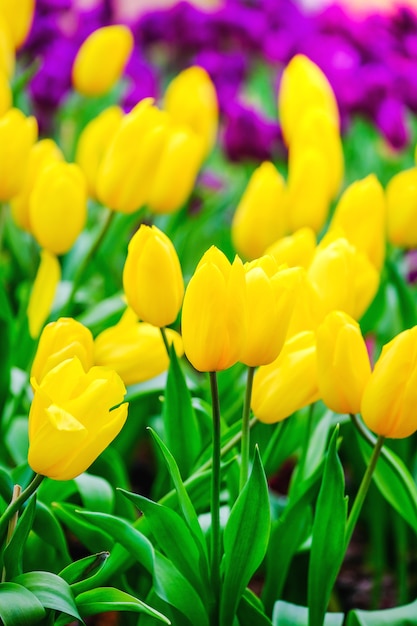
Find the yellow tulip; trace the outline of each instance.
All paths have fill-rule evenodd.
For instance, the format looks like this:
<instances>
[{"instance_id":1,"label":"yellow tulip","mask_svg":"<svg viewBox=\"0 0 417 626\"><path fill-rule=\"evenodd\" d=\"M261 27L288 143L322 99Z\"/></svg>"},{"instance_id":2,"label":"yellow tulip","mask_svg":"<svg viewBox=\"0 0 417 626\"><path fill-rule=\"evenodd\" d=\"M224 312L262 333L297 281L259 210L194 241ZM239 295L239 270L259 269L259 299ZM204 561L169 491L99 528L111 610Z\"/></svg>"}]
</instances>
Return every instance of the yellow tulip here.
<instances>
[{"instance_id":1,"label":"yellow tulip","mask_svg":"<svg viewBox=\"0 0 417 626\"><path fill-rule=\"evenodd\" d=\"M30 337L37 338L41 330L43 325L50 314L61 275L60 265L55 255L45 250L41 250L41 259L33 285L29 301L27 312Z\"/></svg>"},{"instance_id":2,"label":"yellow tulip","mask_svg":"<svg viewBox=\"0 0 417 626\"><path fill-rule=\"evenodd\" d=\"M0 0L0 15L2 15L9 27L13 43L15 49L20 48L26 40L32 25L34 14L36 0L19 0L18 9L16 6L16 0Z\"/></svg>"},{"instance_id":3,"label":"yellow tulip","mask_svg":"<svg viewBox=\"0 0 417 626\"><path fill-rule=\"evenodd\" d=\"M290 267L295 267L300 266L306 268L310 265L316 248L316 234L311 228L305 227L297 230L291 235L278 239L266 249L265 254L273 256L279 265L285 264Z\"/></svg>"},{"instance_id":4,"label":"yellow tulip","mask_svg":"<svg viewBox=\"0 0 417 626\"><path fill-rule=\"evenodd\" d=\"M94 342L94 359L96 364L112 368L117 372L126 385L136 384L151 379L167 370L169 366L169 360L160 330L150 324L137 321L137 317L129 308L117 325L106 329L97 336ZM182 340L180 335L171 329L166 330L168 342L173 344L179 357L183 354Z\"/></svg>"},{"instance_id":5,"label":"yellow tulip","mask_svg":"<svg viewBox=\"0 0 417 626\"><path fill-rule=\"evenodd\" d=\"M402 171L392 177L386 188L387 214L387 238L394 245L406 248L415 248L417 245L417 166L409 169Z\"/></svg>"},{"instance_id":6,"label":"yellow tulip","mask_svg":"<svg viewBox=\"0 0 417 626\"><path fill-rule=\"evenodd\" d=\"M194 131L187 127L173 126L169 131L159 159L155 164L155 170L152 183L146 205L155 213L159 214L172 213L181 208L190 195L195 183L202 161L202 140Z\"/></svg>"},{"instance_id":7,"label":"yellow tulip","mask_svg":"<svg viewBox=\"0 0 417 626\"><path fill-rule=\"evenodd\" d=\"M170 120L168 114L160 111L152 105L152 99L148 98L143 100L128 114L123 119L104 155L98 168L96 189L98 199L105 205L114 210L129 214L135 211L147 202L155 175L156 165L160 157L168 135Z\"/></svg>"},{"instance_id":8,"label":"yellow tulip","mask_svg":"<svg viewBox=\"0 0 417 626\"><path fill-rule=\"evenodd\" d=\"M337 205L328 230L341 233L353 245L365 254L379 271L382 267L385 255L385 238L386 204L384 190L375 175L371 174L362 180L356 181L346 188Z\"/></svg>"},{"instance_id":9,"label":"yellow tulip","mask_svg":"<svg viewBox=\"0 0 417 626\"><path fill-rule=\"evenodd\" d=\"M72 69L72 80L74 88L80 93L86 96L96 96L105 94L113 87L120 78L128 61L132 51L134 43L132 32L126 25L112 25L100 28L91 33L79 48Z\"/></svg>"},{"instance_id":10,"label":"yellow tulip","mask_svg":"<svg viewBox=\"0 0 417 626\"><path fill-rule=\"evenodd\" d=\"M51 322L45 326L40 337L36 353L31 370L31 376L39 385L48 372L64 361L74 357L77 357L86 372L94 365L93 356L94 348L93 337L89 329L79 322L72 318L59 318L57 321Z\"/></svg>"},{"instance_id":11,"label":"yellow tulip","mask_svg":"<svg viewBox=\"0 0 417 626\"><path fill-rule=\"evenodd\" d=\"M34 144L30 151L26 175L21 190L10 202L13 217L18 226L31 233L31 228L29 212L30 197L37 179L42 171L51 164L59 161L63 161L64 157L61 151L55 142L51 139L43 139Z\"/></svg>"},{"instance_id":12,"label":"yellow tulip","mask_svg":"<svg viewBox=\"0 0 417 626\"><path fill-rule=\"evenodd\" d=\"M327 311L321 296L315 286L310 279L306 270L301 268L299 284L292 314L287 334L288 338L305 331L315 331L324 318Z\"/></svg>"},{"instance_id":13,"label":"yellow tulip","mask_svg":"<svg viewBox=\"0 0 417 626\"><path fill-rule=\"evenodd\" d=\"M15 65L15 58L14 43L11 30L9 24L0 10L0 70L5 74L8 79L11 79L14 73Z\"/></svg>"},{"instance_id":14,"label":"yellow tulip","mask_svg":"<svg viewBox=\"0 0 417 626\"><path fill-rule=\"evenodd\" d=\"M86 373L76 356L61 363L47 373L40 384L33 378L34 396L29 415L29 443L28 462L32 469L38 473L56 480L70 480L84 472L119 433L127 418L128 403L121 404L126 391L123 382L115 372L106 368L94 367Z\"/></svg>"},{"instance_id":15,"label":"yellow tulip","mask_svg":"<svg viewBox=\"0 0 417 626\"><path fill-rule=\"evenodd\" d=\"M245 264L246 298L246 322L247 332L241 346L239 361L249 366L253 367L270 363L276 359L284 343L294 305L300 278L300 268L279 269L275 262L271 263L274 267L271 272L267 266L274 259L265 256L251 263Z\"/></svg>"},{"instance_id":16,"label":"yellow tulip","mask_svg":"<svg viewBox=\"0 0 417 626\"><path fill-rule=\"evenodd\" d=\"M0 116L3 116L12 106L12 92L9 80L6 75L4 71L0 69Z\"/></svg>"},{"instance_id":17,"label":"yellow tulip","mask_svg":"<svg viewBox=\"0 0 417 626\"><path fill-rule=\"evenodd\" d=\"M246 332L245 323L245 273L243 265L237 256L231 265L223 253L213 245L203 256L190 280L185 293L182 314L182 333L185 353L188 359L197 370L207 372L219 371L230 367L238 361Z\"/></svg>"},{"instance_id":18,"label":"yellow tulip","mask_svg":"<svg viewBox=\"0 0 417 626\"><path fill-rule=\"evenodd\" d=\"M215 144L218 126L218 102L215 88L207 72L202 67L194 66L182 71L171 81L166 90L164 97L164 108L170 115L174 121L182 125L187 125L201 138L203 147L203 158L209 153Z\"/></svg>"},{"instance_id":19,"label":"yellow tulip","mask_svg":"<svg viewBox=\"0 0 417 626\"><path fill-rule=\"evenodd\" d=\"M385 345L366 386L362 397L361 412L366 425L375 433L389 438L405 438L417 431L417 416L416 412L417 400L417 326L398 334L392 341Z\"/></svg>"},{"instance_id":20,"label":"yellow tulip","mask_svg":"<svg viewBox=\"0 0 417 626\"><path fill-rule=\"evenodd\" d=\"M366 345L357 322L348 315L340 311L334 311L328 314L316 332L317 346L318 385L321 399L333 412L340 413L355 414L359 412L363 393L371 373L371 367Z\"/></svg>"},{"instance_id":21,"label":"yellow tulip","mask_svg":"<svg viewBox=\"0 0 417 626\"><path fill-rule=\"evenodd\" d=\"M19 193L23 186L28 165L30 151L37 138L37 123L35 117L26 117L19 109L13 108L5 113L0 119L0 169L1 173L0 182L0 200L5 201L9 200L14 196Z\"/></svg>"},{"instance_id":22,"label":"yellow tulip","mask_svg":"<svg viewBox=\"0 0 417 626\"><path fill-rule=\"evenodd\" d=\"M287 229L286 208L284 201L285 193L284 194L285 184L282 176L271 162L264 162L254 171L238 205L232 221L231 232L233 244L238 253L248 259L254 259L264 254L266 248L284 235Z\"/></svg>"},{"instance_id":23,"label":"yellow tulip","mask_svg":"<svg viewBox=\"0 0 417 626\"><path fill-rule=\"evenodd\" d=\"M319 399L315 336L312 331L307 331L294 336L286 342L277 359L270 364L260 367L255 374L253 383L252 398L252 408L255 416L264 423L274 423L283 420L296 411L314 402Z\"/></svg>"},{"instance_id":24,"label":"yellow tulip","mask_svg":"<svg viewBox=\"0 0 417 626\"><path fill-rule=\"evenodd\" d=\"M124 114L119 106L112 106L106 109L86 125L81 134L78 141L75 159L76 163L80 166L86 177L89 195L94 198L97 198L96 186L99 167L106 151L120 126Z\"/></svg>"},{"instance_id":25,"label":"yellow tulip","mask_svg":"<svg viewBox=\"0 0 417 626\"><path fill-rule=\"evenodd\" d=\"M324 74L312 61L302 54L296 54L291 60L284 70L282 75L278 98L278 108L279 116L285 141L289 146L297 128L305 114L313 109L318 109L327 113L339 128L339 113L337 103L331 86Z\"/></svg>"},{"instance_id":26,"label":"yellow tulip","mask_svg":"<svg viewBox=\"0 0 417 626\"><path fill-rule=\"evenodd\" d=\"M140 320L158 327L164 327L174 322L180 310L184 291L183 277L179 260L174 246L168 237L155 226L150 227L142 224L129 243L128 252L123 272L123 285L128 304L134 311Z\"/></svg>"}]
</instances>

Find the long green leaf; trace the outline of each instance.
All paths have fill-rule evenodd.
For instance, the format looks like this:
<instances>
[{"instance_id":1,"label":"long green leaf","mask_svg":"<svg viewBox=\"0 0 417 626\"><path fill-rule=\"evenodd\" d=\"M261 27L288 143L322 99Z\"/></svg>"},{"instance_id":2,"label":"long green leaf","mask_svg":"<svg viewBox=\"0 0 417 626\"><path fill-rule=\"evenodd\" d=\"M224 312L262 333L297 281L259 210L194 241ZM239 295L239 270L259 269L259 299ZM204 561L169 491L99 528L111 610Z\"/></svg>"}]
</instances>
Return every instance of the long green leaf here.
<instances>
[{"instance_id":1,"label":"long green leaf","mask_svg":"<svg viewBox=\"0 0 417 626\"><path fill-rule=\"evenodd\" d=\"M58 554L62 555L64 562L62 566L71 561L64 533L61 526L49 508L43 503L37 500L36 505L36 511L33 525L33 529L35 533L56 550Z\"/></svg>"},{"instance_id":2,"label":"long green leaf","mask_svg":"<svg viewBox=\"0 0 417 626\"><path fill-rule=\"evenodd\" d=\"M85 557L72 563L59 572L59 576L72 586L74 593L82 593L76 586L79 583L97 574L105 565L110 553L108 552L100 552L100 553Z\"/></svg>"},{"instance_id":3,"label":"long green leaf","mask_svg":"<svg viewBox=\"0 0 417 626\"><path fill-rule=\"evenodd\" d=\"M25 508L20 517L10 541L4 550L3 561L4 567L7 575L7 579L11 579L22 573L22 563L24 547L29 533L32 527L35 513L36 503L36 493L28 500Z\"/></svg>"},{"instance_id":4,"label":"long green leaf","mask_svg":"<svg viewBox=\"0 0 417 626\"><path fill-rule=\"evenodd\" d=\"M239 604L237 612L240 626L272 626L272 623L265 613L262 604L256 596L248 589L246 589Z\"/></svg>"},{"instance_id":5,"label":"long green leaf","mask_svg":"<svg viewBox=\"0 0 417 626\"><path fill-rule=\"evenodd\" d=\"M21 585L34 594L39 600L43 607L61 612L76 619L80 620L81 618L77 609L72 591L67 582L60 577L50 572L37 571L23 574L16 578L13 582Z\"/></svg>"},{"instance_id":6,"label":"long green leaf","mask_svg":"<svg viewBox=\"0 0 417 626\"><path fill-rule=\"evenodd\" d=\"M332 436L327 454L320 491L318 496L313 526L312 539L308 576L308 588L309 626L322 626L331 592L338 572L344 556L344 538L347 510L347 500L344 495L344 480L343 469L337 453L337 440L339 429L337 425Z\"/></svg>"},{"instance_id":7,"label":"long green leaf","mask_svg":"<svg viewBox=\"0 0 417 626\"><path fill-rule=\"evenodd\" d=\"M308 608L283 601L277 601L274 606L273 616L272 620L273 626L305 626L308 622ZM344 613L326 613L324 620L324 626L342 626L344 622Z\"/></svg>"},{"instance_id":8,"label":"long green leaf","mask_svg":"<svg viewBox=\"0 0 417 626\"><path fill-rule=\"evenodd\" d=\"M223 564L224 579L222 591L220 615L220 622L222 626L229 626L233 621L239 601L250 579L264 558L268 542L270 526L270 515L268 489L266 479L258 449L256 447L253 467L249 479L239 496L232 510L224 532L224 551Z\"/></svg>"},{"instance_id":9,"label":"long green leaf","mask_svg":"<svg viewBox=\"0 0 417 626\"><path fill-rule=\"evenodd\" d=\"M102 531L84 517L75 512L78 508L74 505L59 503L52 503L52 510L61 522L65 524L77 537L80 542L88 548L88 550L94 553L105 551L110 551L114 543L109 534Z\"/></svg>"},{"instance_id":10,"label":"long green leaf","mask_svg":"<svg viewBox=\"0 0 417 626\"><path fill-rule=\"evenodd\" d=\"M110 611L129 611L151 615L156 619L170 625L170 621L163 615L137 598L123 591L110 587L105 588L100 588L87 591L76 596L76 604L82 616L86 617L100 613Z\"/></svg>"},{"instance_id":11,"label":"long green leaf","mask_svg":"<svg viewBox=\"0 0 417 626\"><path fill-rule=\"evenodd\" d=\"M5 626L32 626L38 623L45 617L46 613L42 605L36 596L24 587L13 582L5 582L0 584L0 618Z\"/></svg>"},{"instance_id":12,"label":"long green leaf","mask_svg":"<svg viewBox=\"0 0 417 626\"><path fill-rule=\"evenodd\" d=\"M74 479L82 500L83 506L90 510L103 512L106 513L112 513L114 506L114 492L110 484L104 478L85 472Z\"/></svg>"}]
</instances>

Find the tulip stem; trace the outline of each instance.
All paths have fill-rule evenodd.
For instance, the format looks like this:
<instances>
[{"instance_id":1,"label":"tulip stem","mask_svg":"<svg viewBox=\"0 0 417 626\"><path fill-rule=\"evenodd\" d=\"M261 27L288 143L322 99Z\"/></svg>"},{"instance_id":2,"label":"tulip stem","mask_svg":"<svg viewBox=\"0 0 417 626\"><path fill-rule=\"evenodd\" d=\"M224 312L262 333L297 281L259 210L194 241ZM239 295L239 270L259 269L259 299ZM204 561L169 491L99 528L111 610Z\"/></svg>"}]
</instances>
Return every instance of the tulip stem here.
<instances>
[{"instance_id":1,"label":"tulip stem","mask_svg":"<svg viewBox=\"0 0 417 626\"><path fill-rule=\"evenodd\" d=\"M352 422L363 439L373 447L376 442L376 437L373 436L371 432L367 430L363 423L356 414L351 413L350 415Z\"/></svg>"},{"instance_id":2,"label":"tulip stem","mask_svg":"<svg viewBox=\"0 0 417 626\"><path fill-rule=\"evenodd\" d=\"M345 550L347 549L355 526L358 518L370 484L375 467L385 440L385 436L378 436L369 462L355 498L353 505L347 520L345 532Z\"/></svg>"},{"instance_id":3,"label":"tulip stem","mask_svg":"<svg viewBox=\"0 0 417 626\"><path fill-rule=\"evenodd\" d=\"M18 513L25 501L34 493L41 483L45 476L36 473L32 481L24 491L22 491L18 497L12 500L0 518L0 537L2 537L10 519L17 513Z\"/></svg>"},{"instance_id":4,"label":"tulip stem","mask_svg":"<svg viewBox=\"0 0 417 626\"><path fill-rule=\"evenodd\" d=\"M251 400L255 368L249 365L247 373L247 378L244 402L242 418L241 452L240 481L239 487L241 491L246 483L248 476L250 445L250 423Z\"/></svg>"},{"instance_id":5,"label":"tulip stem","mask_svg":"<svg viewBox=\"0 0 417 626\"><path fill-rule=\"evenodd\" d=\"M220 565L221 555L220 532L220 485L221 438L220 405L216 372L209 372L212 402L213 432L212 451L211 499L211 562L212 586L215 599L214 612L214 620L212 626L216 626L219 621L220 597Z\"/></svg>"},{"instance_id":6,"label":"tulip stem","mask_svg":"<svg viewBox=\"0 0 417 626\"><path fill-rule=\"evenodd\" d=\"M164 344L166 351L168 355L168 358L170 358L170 346L167 335L166 328L164 327L160 327L160 330L161 334Z\"/></svg>"}]
</instances>

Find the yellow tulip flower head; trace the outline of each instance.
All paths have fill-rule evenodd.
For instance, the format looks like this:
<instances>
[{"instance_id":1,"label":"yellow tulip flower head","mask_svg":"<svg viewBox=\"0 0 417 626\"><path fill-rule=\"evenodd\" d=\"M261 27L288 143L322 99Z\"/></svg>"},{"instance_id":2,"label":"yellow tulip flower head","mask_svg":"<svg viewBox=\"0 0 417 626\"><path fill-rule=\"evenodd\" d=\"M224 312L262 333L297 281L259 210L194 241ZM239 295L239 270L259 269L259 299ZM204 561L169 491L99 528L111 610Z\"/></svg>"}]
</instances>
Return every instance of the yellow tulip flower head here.
<instances>
[{"instance_id":1,"label":"yellow tulip flower head","mask_svg":"<svg viewBox=\"0 0 417 626\"><path fill-rule=\"evenodd\" d=\"M201 138L203 147L203 158L209 153L215 144L218 126L218 101L215 88L208 74L202 67L192 66L179 73L169 84L164 95L164 108L170 115L174 121L180 124L189 126Z\"/></svg>"},{"instance_id":2,"label":"yellow tulip flower head","mask_svg":"<svg viewBox=\"0 0 417 626\"><path fill-rule=\"evenodd\" d=\"M337 205L330 224L328 231L341 232L348 241L365 254L379 271L382 267L385 255L385 239L386 205L385 194L382 186L373 173L362 180L356 181L346 188Z\"/></svg>"},{"instance_id":3,"label":"yellow tulip flower head","mask_svg":"<svg viewBox=\"0 0 417 626\"><path fill-rule=\"evenodd\" d=\"M55 255L46 250L41 250L41 259L33 285L28 305L27 312L29 329L29 333L32 338L37 338L45 322L49 316L54 302L56 292L61 276L61 270L59 262Z\"/></svg>"},{"instance_id":4,"label":"yellow tulip flower head","mask_svg":"<svg viewBox=\"0 0 417 626\"><path fill-rule=\"evenodd\" d=\"M174 322L177 317L181 307L184 291L184 285L180 263L174 246L169 238L155 226L150 227L142 224L129 243L128 252L123 272L123 286L128 304L134 311L140 320L158 327L164 327Z\"/></svg>"},{"instance_id":5,"label":"yellow tulip flower head","mask_svg":"<svg viewBox=\"0 0 417 626\"><path fill-rule=\"evenodd\" d=\"M126 421L128 405L122 402L126 391L123 382L114 371L101 367L94 367L85 372L78 358L74 357L59 364L53 369L49 371L40 383L33 379L34 395L29 415L29 443L28 462L32 469L38 473L56 480L70 480L84 472L96 459L118 434Z\"/></svg>"},{"instance_id":6,"label":"yellow tulip flower head","mask_svg":"<svg viewBox=\"0 0 417 626\"><path fill-rule=\"evenodd\" d=\"M246 322L245 307L246 298L245 271L241 261L237 256L232 264L218 248L212 246L203 256L190 280L185 293L182 314L182 333L185 353L188 359L197 370L204 372L211 372L227 369L238 361L246 332L245 320Z\"/></svg>"},{"instance_id":7,"label":"yellow tulip flower head","mask_svg":"<svg viewBox=\"0 0 417 626\"><path fill-rule=\"evenodd\" d=\"M390 342L384 346L366 386L362 397L361 410L362 416L367 426L376 434L390 438L402 438L410 436L417 430L417 416L416 412L417 398L417 326L402 332Z\"/></svg>"},{"instance_id":8,"label":"yellow tulip flower head","mask_svg":"<svg viewBox=\"0 0 417 626\"><path fill-rule=\"evenodd\" d=\"M0 10L0 70L5 74L8 79L11 79L14 73L15 65L15 54L13 36L9 24Z\"/></svg>"},{"instance_id":9,"label":"yellow tulip flower head","mask_svg":"<svg viewBox=\"0 0 417 626\"><path fill-rule=\"evenodd\" d=\"M254 375L251 405L255 416L264 423L275 423L283 420L296 411L314 402L319 400L315 335L312 331L306 331L294 336L286 342L277 359L270 364L260 367Z\"/></svg>"},{"instance_id":10,"label":"yellow tulip flower head","mask_svg":"<svg viewBox=\"0 0 417 626\"><path fill-rule=\"evenodd\" d=\"M371 374L371 367L368 352L358 324L355 320L345 313L340 311L334 311L327 315L317 331L317 354L318 382L320 397L331 410L337 413L357 414L360 410L363 392Z\"/></svg>"},{"instance_id":11,"label":"yellow tulip flower head","mask_svg":"<svg viewBox=\"0 0 417 626\"><path fill-rule=\"evenodd\" d=\"M45 326L40 337L36 353L31 370L31 378L35 379L39 385L48 372L64 361L73 357L77 357L86 372L93 366L93 352L94 350L93 337L89 329L79 322L72 318L59 318L57 321L51 322Z\"/></svg>"},{"instance_id":12,"label":"yellow tulip flower head","mask_svg":"<svg viewBox=\"0 0 417 626\"><path fill-rule=\"evenodd\" d=\"M4 70L0 69L0 116L3 116L12 106L12 92L9 80Z\"/></svg>"},{"instance_id":13,"label":"yellow tulip flower head","mask_svg":"<svg viewBox=\"0 0 417 626\"><path fill-rule=\"evenodd\" d=\"M77 165L56 161L41 171L33 187L29 203L29 219L33 235L41 246L57 255L63 254L70 249L81 232L85 224L87 215L87 198L86 181L81 169Z\"/></svg>"},{"instance_id":14,"label":"yellow tulip flower head","mask_svg":"<svg viewBox=\"0 0 417 626\"><path fill-rule=\"evenodd\" d=\"M417 245L417 166L409 169L402 171L392 177L386 188L387 216L387 237L390 243L400 247L409 248L415 248Z\"/></svg>"},{"instance_id":15,"label":"yellow tulip flower head","mask_svg":"<svg viewBox=\"0 0 417 626\"><path fill-rule=\"evenodd\" d=\"M9 28L14 47L16 49L20 48L25 42L31 28L33 20L36 0L19 0L18 8L16 5L16 0L0 0L0 14L6 22Z\"/></svg>"},{"instance_id":16,"label":"yellow tulip flower head","mask_svg":"<svg viewBox=\"0 0 417 626\"><path fill-rule=\"evenodd\" d=\"M137 317L129 308L116 325L106 329L95 338L94 345L94 359L96 364L112 368L118 373L126 386L146 381L166 371L169 366L169 358L159 328L147 323L137 321ZM178 333L171 329L166 329L168 343L173 344L178 357L183 355L182 338Z\"/></svg>"},{"instance_id":17,"label":"yellow tulip flower head","mask_svg":"<svg viewBox=\"0 0 417 626\"><path fill-rule=\"evenodd\" d=\"M297 230L291 235L278 239L266 249L265 254L274 257L278 265L286 264L289 267L296 267L298 266L306 268L310 265L316 248L316 234L311 228L305 227Z\"/></svg>"},{"instance_id":18,"label":"yellow tulip flower head","mask_svg":"<svg viewBox=\"0 0 417 626\"><path fill-rule=\"evenodd\" d=\"M20 192L24 184L29 160L30 151L36 140L38 131L36 119L33 117L26 117L19 109L13 108L5 113L0 119L0 200L7 201Z\"/></svg>"},{"instance_id":19,"label":"yellow tulip flower head","mask_svg":"<svg viewBox=\"0 0 417 626\"><path fill-rule=\"evenodd\" d=\"M233 217L231 229L232 240L235 248L240 255L247 259L254 259L264 254L266 248L278 239L285 235L287 228L285 197L285 184L282 176L271 162L264 162L254 171L243 194Z\"/></svg>"},{"instance_id":20,"label":"yellow tulip flower head","mask_svg":"<svg viewBox=\"0 0 417 626\"><path fill-rule=\"evenodd\" d=\"M83 43L79 49L72 68L72 80L74 88L80 93L86 96L97 96L105 94L114 86L121 76L132 52L134 42L132 32L126 25L112 25L100 28L91 33Z\"/></svg>"}]
</instances>

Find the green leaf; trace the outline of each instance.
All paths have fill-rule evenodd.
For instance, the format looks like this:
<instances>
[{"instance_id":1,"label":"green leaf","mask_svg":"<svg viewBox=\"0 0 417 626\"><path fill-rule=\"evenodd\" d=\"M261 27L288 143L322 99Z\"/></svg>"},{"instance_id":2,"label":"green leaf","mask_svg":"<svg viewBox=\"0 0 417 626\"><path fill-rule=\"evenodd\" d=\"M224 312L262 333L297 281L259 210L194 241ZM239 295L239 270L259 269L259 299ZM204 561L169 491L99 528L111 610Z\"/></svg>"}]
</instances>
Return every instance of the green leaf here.
<instances>
[{"instance_id":1,"label":"green leaf","mask_svg":"<svg viewBox=\"0 0 417 626\"><path fill-rule=\"evenodd\" d=\"M274 606L273 616L272 620L273 626L305 626L308 622L308 608L282 601L277 601ZM326 613L324 619L324 626L343 626L344 617L344 613Z\"/></svg>"},{"instance_id":2,"label":"green leaf","mask_svg":"<svg viewBox=\"0 0 417 626\"><path fill-rule=\"evenodd\" d=\"M272 622L265 614L262 604L256 596L248 589L246 589L239 604L237 612L240 626L272 626Z\"/></svg>"},{"instance_id":3,"label":"green leaf","mask_svg":"<svg viewBox=\"0 0 417 626\"><path fill-rule=\"evenodd\" d=\"M417 534L417 487L409 471L400 458L391 450L385 445L381 450L380 456L373 474L373 478L378 489L386 500L404 519ZM372 446L367 442L356 432L358 444L366 464L368 463L372 452Z\"/></svg>"},{"instance_id":4,"label":"green leaf","mask_svg":"<svg viewBox=\"0 0 417 626\"><path fill-rule=\"evenodd\" d=\"M94 553L105 551L110 551L114 543L109 534L102 531L84 517L75 512L80 508L73 505L60 503L53 503L52 508L54 513L62 523L66 525L82 544L86 546L88 550Z\"/></svg>"},{"instance_id":5,"label":"green leaf","mask_svg":"<svg viewBox=\"0 0 417 626\"><path fill-rule=\"evenodd\" d=\"M1 347L0 364L0 415L2 414L4 406L5 405L9 390L10 382L11 358L10 359L11 352L10 329L8 321L2 316L0 318L0 343ZM5 297L2 285L0 283L0 310L3 310L1 305Z\"/></svg>"},{"instance_id":6,"label":"green leaf","mask_svg":"<svg viewBox=\"0 0 417 626\"><path fill-rule=\"evenodd\" d=\"M15 464L18 465L25 463L27 461L28 445L28 420L26 416L14 416L13 420L7 430L5 441L8 451Z\"/></svg>"},{"instance_id":7,"label":"green leaf","mask_svg":"<svg viewBox=\"0 0 417 626\"><path fill-rule=\"evenodd\" d=\"M101 477L85 472L74 479L81 497L83 504L87 509L107 513L112 513L114 506L114 492L110 484L104 479Z\"/></svg>"},{"instance_id":8,"label":"green leaf","mask_svg":"<svg viewBox=\"0 0 417 626\"><path fill-rule=\"evenodd\" d=\"M76 606L73 594L70 587L67 582L60 577L50 572L36 571L23 574L12 581L23 586L35 595L41 603L43 607L59 611L76 619L81 619Z\"/></svg>"},{"instance_id":9,"label":"green leaf","mask_svg":"<svg viewBox=\"0 0 417 626\"><path fill-rule=\"evenodd\" d=\"M65 580L68 584L72 585L75 593L81 593L78 589L76 591L76 584L97 574L105 565L110 553L108 552L102 552L95 554L76 561L64 568L58 575Z\"/></svg>"},{"instance_id":10,"label":"green leaf","mask_svg":"<svg viewBox=\"0 0 417 626\"><path fill-rule=\"evenodd\" d=\"M45 617L46 613L42 605L34 594L21 585L11 582L4 582L0 584L0 618L5 626L31 626L39 622Z\"/></svg>"},{"instance_id":11,"label":"green leaf","mask_svg":"<svg viewBox=\"0 0 417 626\"><path fill-rule=\"evenodd\" d=\"M374 611L354 610L349 612L347 617L346 626L415 626L416 622L417 606L417 599L411 603L406 605L394 608Z\"/></svg>"},{"instance_id":12,"label":"green leaf","mask_svg":"<svg viewBox=\"0 0 417 626\"><path fill-rule=\"evenodd\" d=\"M331 592L337 575L344 556L344 539L347 510L347 500L344 495L344 478L343 469L337 453L337 440L340 427L336 426L330 442L325 463L322 482L317 501L313 525L311 550L308 575L308 588L309 626L320 626L323 622Z\"/></svg>"},{"instance_id":13,"label":"green leaf","mask_svg":"<svg viewBox=\"0 0 417 626\"><path fill-rule=\"evenodd\" d=\"M0 496L8 503L10 502L12 497L13 491L13 482L11 477L8 472L4 469L0 467Z\"/></svg>"},{"instance_id":14,"label":"green leaf","mask_svg":"<svg viewBox=\"0 0 417 626\"><path fill-rule=\"evenodd\" d=\"M99 613L110 611L129 611L139 613L143 613L151 615L156 619L165 623L170 624L169 620L163 615L137 598L123 591L110 587L104 587L87 591L77 595L76 600L77 606L82 616L85 617Z\"/></svg>"},{"instance_id":15,"label":"green leaf","mask_svg":"<svg viewBox=\"0 0 417 626\"><path fill-rule=\"evenodd\" d=\"M36 512L33 525L33 529L35 533L54 548L63 558L65 562L61 565L71 561L64 533L59 523L49 508L43 503L37 500L36 505Z\"/></svg>"},{"instance_id":16,"label":"green leaf","mask_svg":"<svg viewBox=\"0 0 417 626\"><path fill-rule=\"evenodd\" d=\"M14 578L18 575L22 573L22 565L23 553L27 537L32 527L35 513L36 503L36 493L28 501L19 519L10 541L4 549L3 562L8 579Z\"/></svg>"},{"instance_id":17,"label":"green leaf","mask_svg":"<svg viewBox=\"0 0 417 626\"><path fill-rule=\"evenodd\" d=\"M256 448L253 466L249 479L234 505L224 531L224 555L222 563L224 575L220 613L220 623L224 626L232 624L240 598L251 577L262 561L267 548L270 526L270 514L267 482L260 457L258 448Z\"/></svg>"},{"instance_id":18,"label":"green leaf","mask_svg":"<svg viewBox=\"0 0 417 626\"><path fill-rule=\"evenodd\" d=\"M173 456L177 461L181 476L188 477L201 450L201 439L199 425L192 404L192 398L173 346L170 347L170 361L162 413L166 443Z\"/></svg>"}]
</instances>

